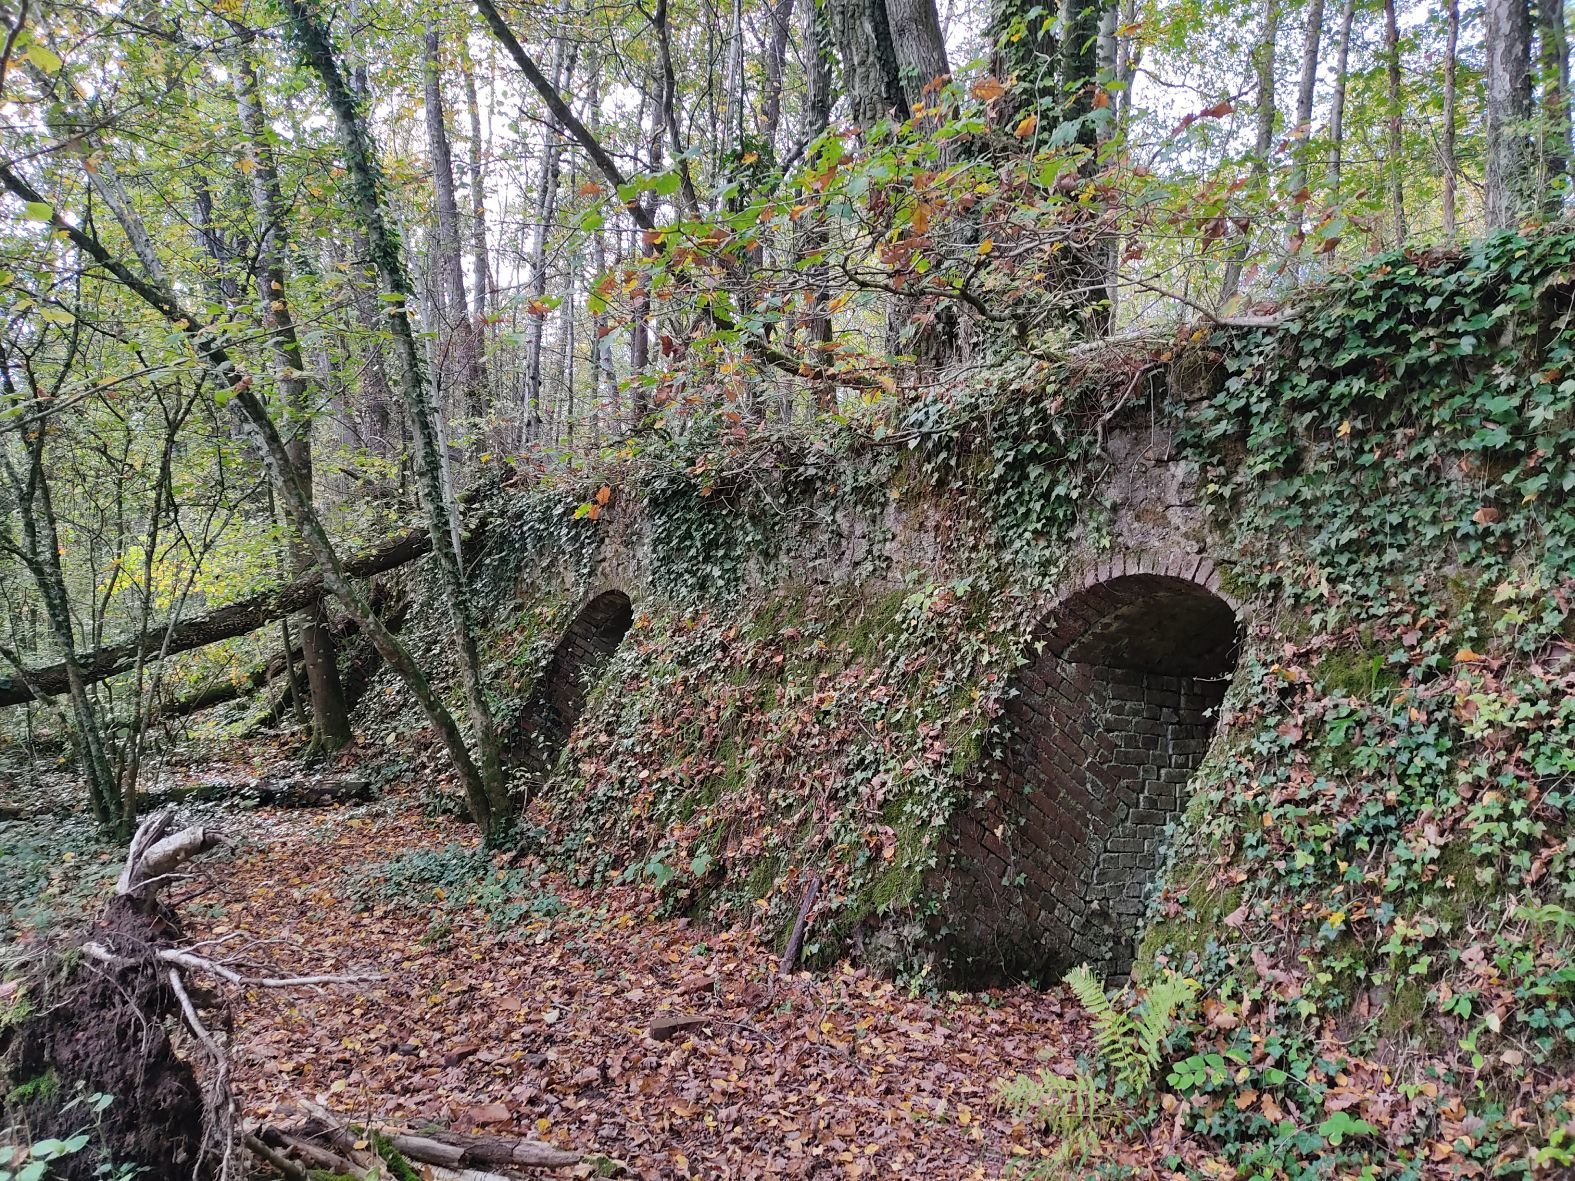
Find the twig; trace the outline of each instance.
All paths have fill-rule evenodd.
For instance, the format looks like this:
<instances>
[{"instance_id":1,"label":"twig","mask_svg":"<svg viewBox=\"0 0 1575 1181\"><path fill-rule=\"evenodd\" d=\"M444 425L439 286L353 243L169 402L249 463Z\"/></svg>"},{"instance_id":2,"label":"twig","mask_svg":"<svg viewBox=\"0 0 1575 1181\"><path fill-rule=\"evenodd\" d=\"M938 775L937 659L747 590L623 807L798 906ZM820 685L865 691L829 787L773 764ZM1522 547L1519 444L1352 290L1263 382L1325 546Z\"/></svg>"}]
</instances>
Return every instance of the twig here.
<instances>
[{"instance_id":1,"label":"twig","mask_svg":"<svg viewBox=\"0 0 1575 1181\"><path fill-rule=\"evenodd\" d=\"M780 960L778 970L779 975L786 975L793 971L801 951L809 915L821 887L821 879L817 874L810 882L803 899L787 946Z\"/></svg>"},{"instance_id":2,"label":"twig","mask_svg":"<svg viewBox=\"0 0 1575 1181\"><path fill-rule=\"evenodd\" d=\"M245 1147L268 1163L273 1168L291 1181L309 1181L309 1173L306 1168L289 1159L253 1135L249 1133L244 1135L243 1140Z\"/></svg>"}]
</instances>

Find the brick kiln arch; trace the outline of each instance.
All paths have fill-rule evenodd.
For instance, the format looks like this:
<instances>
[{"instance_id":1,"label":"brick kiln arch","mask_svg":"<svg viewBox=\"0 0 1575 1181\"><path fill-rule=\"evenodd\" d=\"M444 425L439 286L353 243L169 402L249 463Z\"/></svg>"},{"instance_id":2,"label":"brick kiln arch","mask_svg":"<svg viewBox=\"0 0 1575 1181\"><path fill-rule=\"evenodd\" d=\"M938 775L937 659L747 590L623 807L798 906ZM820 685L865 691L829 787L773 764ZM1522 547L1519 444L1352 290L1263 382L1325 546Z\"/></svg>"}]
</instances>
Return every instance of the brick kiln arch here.
<instances>
[{"instance_id":1,"label":"brick kiln arch","mask_svg":"<svg viewBox=\"0 0 1575 1181\"><path fill-rule=\"evenodd\" d=\"M578 613L553 652L522 715L521 763L539 774L549 770L568 739L586 703L587 694L605 670L632 624L633 614L630 597L620 590L608 590L593 597Z\"/></svg>"},{"instance_id":2,"label":"brick kiln arch","mask_svg":"<svg viewBox=\"0 0 1575 1181\"><path fill-rule=\"evenodd\" d=\"M1019 672L1001 723L1001 750L948 839L942 865L948 890L947 939L955 969L966 979L1034 979L1046 984L1082 961L1112 977L1129 973L1146 894L1162 860L1165 828L1185 807L1187 782L1206 752L1237 653L1238 625L1234 606L1219 590L1219 577L1205 558L1126 556L1107 560L1054 604L1036 636L1040 649Z\"/></svg>"}]
</instances>

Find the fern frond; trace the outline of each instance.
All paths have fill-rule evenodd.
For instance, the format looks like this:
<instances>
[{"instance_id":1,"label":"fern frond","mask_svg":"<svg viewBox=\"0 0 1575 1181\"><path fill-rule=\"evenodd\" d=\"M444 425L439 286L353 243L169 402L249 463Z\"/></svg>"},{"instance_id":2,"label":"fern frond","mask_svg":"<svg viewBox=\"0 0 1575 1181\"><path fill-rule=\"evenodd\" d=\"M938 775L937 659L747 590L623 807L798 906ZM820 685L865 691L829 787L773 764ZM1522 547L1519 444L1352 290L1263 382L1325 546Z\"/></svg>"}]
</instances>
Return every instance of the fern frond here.
<instances>
[{"instance_id":1,"label":"fern frond","mask_svg":"<svg viewBox=\"0 0 1575 1181\"><path fill-rule=\"evenodd\" d=\"M1198 987L1195 981L1170 971L1151 985L1136 1016L1137 1042L1137 1055L1142 1067L1141 1076L1126 1080L1133 1091L1146 1089L1158 1064L1165 1046L1177 1027L1176 1013L1190 1005L1196 997Z\"/></svg>"},{"instance_id":2,"label":"fern frond","mask_svg":"<svg viewBox=\"0 0 1575 1181\"><path fill-rule=\"evenodd\" d=\"M1098 1078L1082 1071L1069 1078L1042 1071L1037 1077L1022 1075L997 1087L997 1102L1015 1117L1040 1128L1063 1141L1071 1141L1092 1128L1095 1136L1119 1120L1120 1108Z\"/></svg>"},{"instance_id":3,"label":"fern frond","mask_svg":"<svg viewBox=\"0 0 1575 1181\"><path fill-rule=\"evenodd\" d=\"M1074 994L1093 1018L1096 1050L1101 1061L1114 1079L1123 1080L1134 1075L1141 1067L1137 1049L1138 1029L1128 1015L1116 1009L1105 994L1102 982L1083 964L1069 974L1066 979Z\"/></svg>"}]
</instances>

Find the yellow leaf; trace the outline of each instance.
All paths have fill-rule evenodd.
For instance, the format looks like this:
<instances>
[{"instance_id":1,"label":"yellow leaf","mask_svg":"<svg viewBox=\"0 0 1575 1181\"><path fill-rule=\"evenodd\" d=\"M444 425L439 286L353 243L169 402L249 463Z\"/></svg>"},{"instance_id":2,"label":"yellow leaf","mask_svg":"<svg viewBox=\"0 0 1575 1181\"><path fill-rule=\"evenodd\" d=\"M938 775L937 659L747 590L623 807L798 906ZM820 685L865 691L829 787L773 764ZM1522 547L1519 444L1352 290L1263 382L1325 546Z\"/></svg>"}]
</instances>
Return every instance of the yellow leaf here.
<instances>
[{"instance_id":1,"label":"yellow leaf","mask_svg":"<svg viewBox=\"0 0 1575 1181\"><path fill-rule=\"evenodd\" d=\"M978 253L981 255L988 255L993 251L994 247L993 239L986 238L978 245Z\"/></svg>"},{"instance_id":2,"label":"yellow leaf","mask_svg":"<svg viewBox=\"0 0 1575 1181\"><path fill-rule=\"evenodd\" d=\"M1469 647L1463 647L1455 655L1455 663L1480 663L1486 659L1483 655L1474 651Z\"/></svg>"},{"instance_id":3,"label":"yellow leaf","mask_svg":"<svg viewBox=\"0 0 1575 1181\"><path fill-rule=\"evenodd\" d=\"M1352 425L1349 419L1345 419L1341 424L1337 432L1339 438L1344 439L1350 436L1352 429Z\"/></svg>"},{"instance_id":4,"label":"yellow leaf","mask_svg":"<svg viewBox=\"0 0 1575 1181\"><path fill-rule=\"evenodd\" d=\"M1037 116L1031 114L1024 117L1015 128L1014 135L1019 139L1028 137L1033 134L1037 126Z\"/></svg>"}]
</instances>

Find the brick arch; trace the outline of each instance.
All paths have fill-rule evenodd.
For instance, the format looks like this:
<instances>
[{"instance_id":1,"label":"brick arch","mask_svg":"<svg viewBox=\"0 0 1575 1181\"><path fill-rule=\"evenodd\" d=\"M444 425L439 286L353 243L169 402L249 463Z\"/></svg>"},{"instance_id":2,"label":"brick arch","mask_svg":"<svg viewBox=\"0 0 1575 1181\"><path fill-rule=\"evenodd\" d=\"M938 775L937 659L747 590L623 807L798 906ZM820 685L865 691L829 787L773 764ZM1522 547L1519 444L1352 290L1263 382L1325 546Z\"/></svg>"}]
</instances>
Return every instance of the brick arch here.
<instances>
[{"instance_id":1,"label":"brick arch","mask_svg":"<svg viewBox=\"0 0 1575 1181\"><path fill-rule=\"evenodd\" d=\"M1188 781L1208 748L1237 652L1238 616L1206 558L1127 556L1105 560L1052 605L1036 635L1037 651L1017 675L1000 724L1000 749L947 838L942 860L947 948L955 973L969 980L1026 979L1047 983L1082 961L1111 977L1129 973L1146 895L1163 858L1166 827L1185 807Z\"/></svg>"},{"instance_id":2,"label":"brick arch","mask_svg":"<svg viewBox=\"0 0 1575 1181\"><path fill-rule=\"evenodd\" d=\"M605 670L633 622L632 602L624 591L613 589L594 595L578 613L551 656L523 712L521 725L520 760L529 770L542 774L549 770L568 739L586 703L587 694Z\"/></svg>"}]
</instances>

